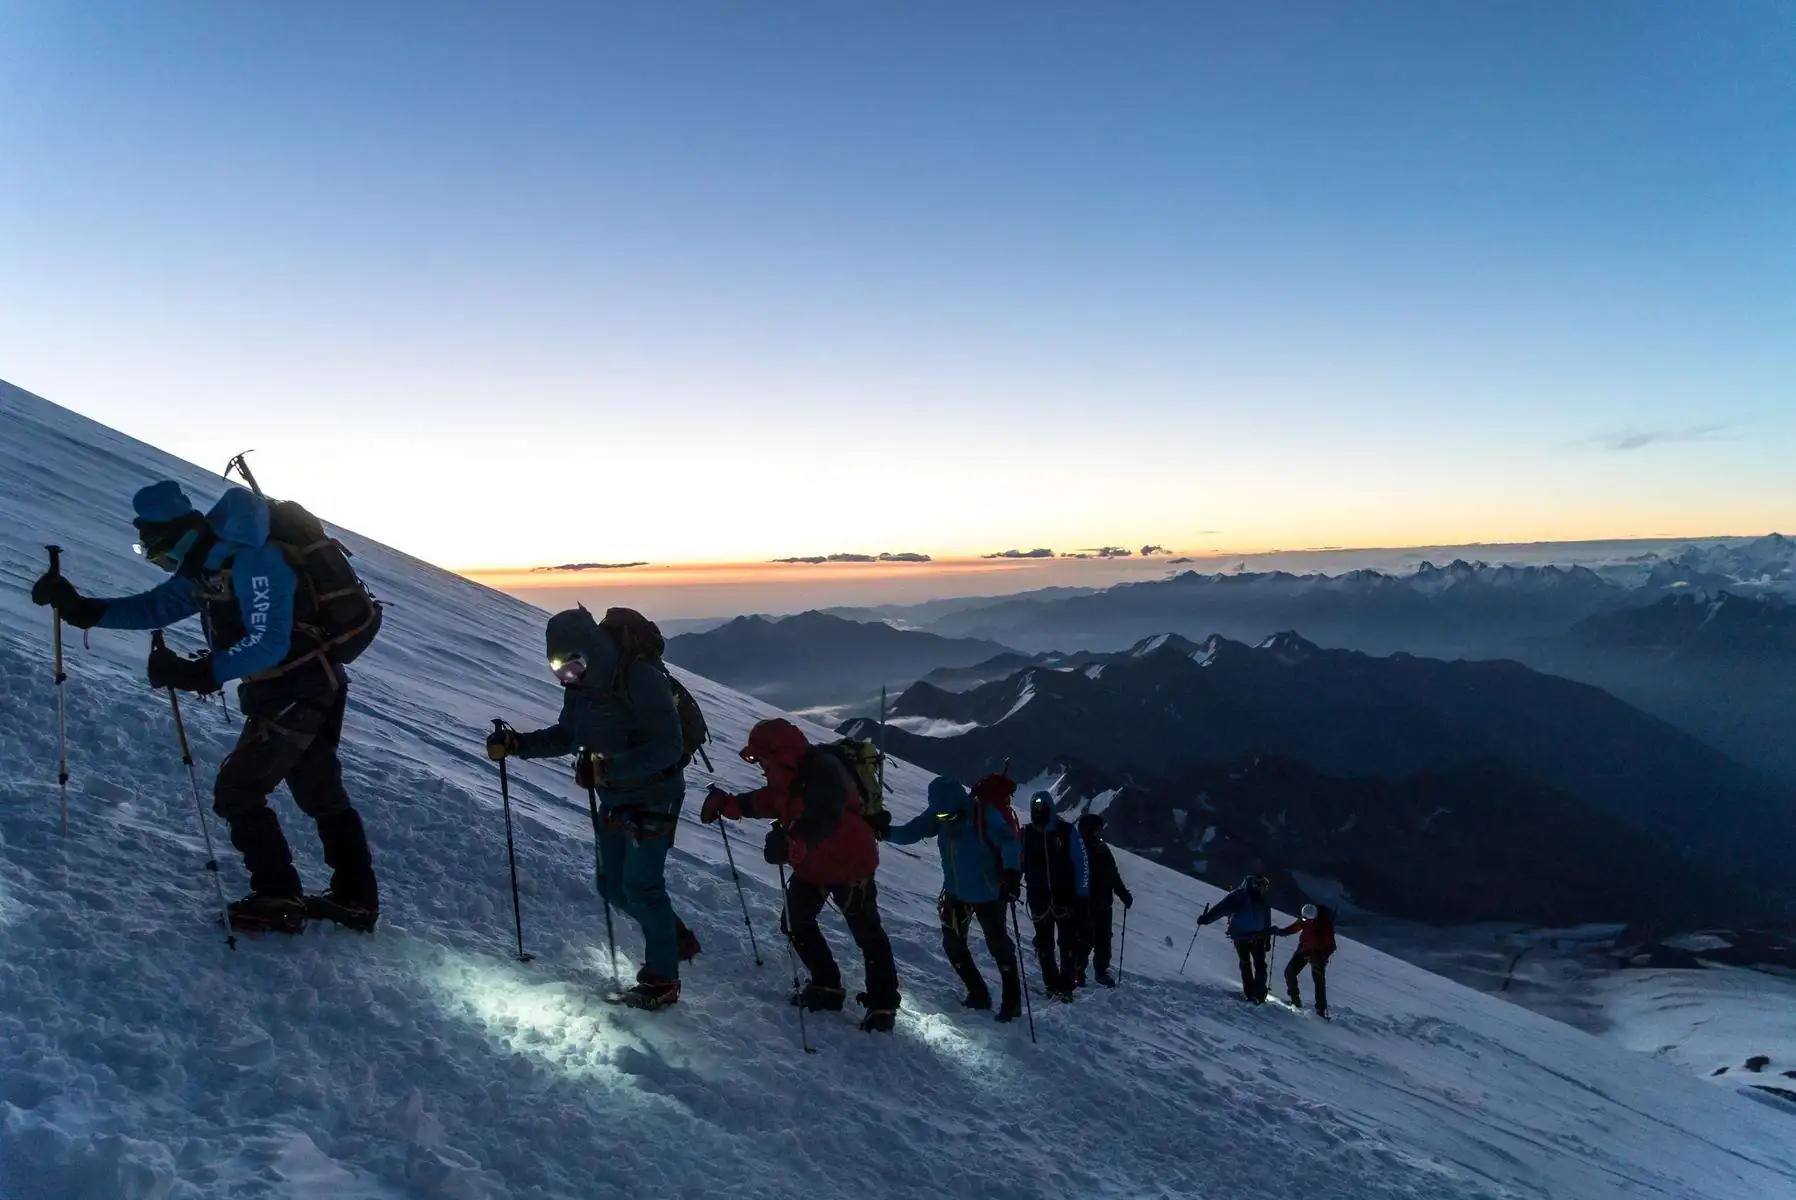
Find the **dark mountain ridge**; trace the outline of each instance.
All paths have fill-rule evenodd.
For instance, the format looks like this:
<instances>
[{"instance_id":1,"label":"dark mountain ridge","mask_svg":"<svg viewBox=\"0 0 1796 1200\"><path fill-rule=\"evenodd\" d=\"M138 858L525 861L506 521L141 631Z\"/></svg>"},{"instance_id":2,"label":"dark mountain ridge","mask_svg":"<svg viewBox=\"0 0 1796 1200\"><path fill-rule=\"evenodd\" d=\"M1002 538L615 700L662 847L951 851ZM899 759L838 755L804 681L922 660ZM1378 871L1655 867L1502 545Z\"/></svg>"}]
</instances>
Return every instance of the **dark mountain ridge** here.
<instances>
[{"instance_id":1,"label":"dark mountain ridge","mask_svg":"<svg viewBox=\"0 0 1796 1200\"><path fill-rule=\"evenodd\" d=\"M1262 755L1286 759L1332 777L1395 780L1488 762L1557 790L1647 834L1666 850L1730 870L1752 867L1786 872L1796 841L1788 794L1694 738L1592 686L1545 675L1511 661L1442 661L1400 654L1383 657L1321 648L1291 632L1249 646L1217 635L1198 643L1164 633L1075 669L1030 668L959 694L921 683L901 695L894 712L978 726L953 737L919 737L896 728L888 731L892 753L948 773L970 778L1009 758L1020 778L1035 775L1057 761L1076 760L1117 783L1136 778L1175 780L1214 766Z\"/></svg>"},{"instance_id":2,"label":"dark mountain ridge","mask_svg":"<svg viewBox=\"0 0 1796 1200\"><path fill-rule=\"evenodd\" d=\"M666 657L673 663L782 707L792 708L861 702L876 695L887 684L902 686L941 666L965 666L1008 652L1008 648L992 641L948 637L876 623L857 622L812 611L783 618L745 615L709 631L682 634L669 639Z\"/></svg>"}]
</instances>

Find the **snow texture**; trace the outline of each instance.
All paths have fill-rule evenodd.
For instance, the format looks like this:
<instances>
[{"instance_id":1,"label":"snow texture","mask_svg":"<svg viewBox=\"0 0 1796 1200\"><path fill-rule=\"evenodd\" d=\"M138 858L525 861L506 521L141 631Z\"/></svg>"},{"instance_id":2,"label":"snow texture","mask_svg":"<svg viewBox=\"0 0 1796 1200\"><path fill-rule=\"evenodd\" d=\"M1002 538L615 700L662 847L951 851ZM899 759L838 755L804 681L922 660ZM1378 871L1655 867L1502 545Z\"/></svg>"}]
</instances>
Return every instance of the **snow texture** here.
<instances>
[{"instance_id":1,"label":"snow texture","mask_svg":"<svg viewBox=\"0 0 1796 1200\"><path fill-rule=\"evenodd\" d=\"M391 605L386 633L358 667L344 763L385 883L386 918L372 938L324 927L224 947L166 700L142 685L143 635L71 636L69 834L59 834L48 617L24 597L50 540L64 545L66 573L98 593L141 588L158 577L129 554L128 496L140 484L171 474L204 503L219 485L205 473L0 384L0 1033L0 1197L155 1200L207 1197L1049 1197L1265 1197L1346 1200L1623 1196L1749 1198L1796 1196L1789 1117L1660 1064L1347 942L1330 973L1336 1023L1238 1001L1233 952L1212 928L1179 974L1193 916L1215 889L1122 855L1134 895L1121 988L1034 1009L1040 1037L960 1010L935 927L936 855L888 848L879 880L906 992L897 1035L872 1038L834 1014L811 1021L817 1055L802 1055L776 919L779 892L746 829L735 842L766 967L754 966L718 833L692 821L710 774L696 769L668 880L677 907L706 941L677 1009L653 1016L614 1007L584 804L560 764L521 765L513 786L529 965L516 961L496 773L480 751L490 717L547 721L557 700L540 655L543 613L382 547L349 538L372 585ZM742 788L756 777L731 751L769 707L689 677L716 730L721 782ZM187 706L203 787L236 730L219 706ZM282 795L278 804L309 884L324 883L313 832ZM898 818L918 811L927 777L895 762L888 776ZM827 929L855 983L853 948L833 920ZM627 921L619 929L627 972L640 947ZM244 885L227 848L226 886Z\"/></svg>"}]
</instances>

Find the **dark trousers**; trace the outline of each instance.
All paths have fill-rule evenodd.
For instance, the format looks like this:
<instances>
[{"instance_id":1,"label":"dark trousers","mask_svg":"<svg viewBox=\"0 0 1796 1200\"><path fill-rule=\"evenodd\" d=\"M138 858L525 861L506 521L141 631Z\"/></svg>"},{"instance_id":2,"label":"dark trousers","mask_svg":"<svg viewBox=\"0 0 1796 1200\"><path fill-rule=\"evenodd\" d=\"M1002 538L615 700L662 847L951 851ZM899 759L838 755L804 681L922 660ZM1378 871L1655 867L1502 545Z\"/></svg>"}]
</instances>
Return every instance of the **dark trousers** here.
<instances>
[{"instance_id":1,"label":"dark trousers","mask_svg":"<svg viewBox=\"0 0 1796 1200\"><path fill-rule=\"evenodd\" d=\"M1034 944L1045 987L1049 992L1071 990L1076 973L1082 972L1085 950L1082 933L1083 915L1077 903L1063 906L1051 906L1039 916L1032 905L1032 918L1034 926ZM1056 942L1060 956L1056 960Z\"/></svg>"},{"instance_id":2,"label":"dark trousers","mask_svg":"<svg viewBox=\"0 0 1796 1200\"><path fill-rule=\"evenodd\" d=\"M679 979L678 922L665 886L665 866L678 827L678 814L650 813L618 808L601 809L594 824L599 891L607 902L638 923L643 933L645 949L642 980L674 981Z\"/></svg>"},{"instance_id":3,"label":"dark trousers","mask_svg":"<svg viewBox=\"0 0 1796 1200\"><path fill-rule=\"evenodd\" d=\"M944 952L950 964L974 996L990 995L974 961L969 942L972 923L976 920L983 934L986 946L1003 978L1014 976L1017 971L1017 954L1015 945L1006 926L1006 905L1000 900L972 904L943 893L938 905Z\"/></svg>"},{"instance_id":4,"label":"dark trousers","mask_svg":"<svg viewBox=\"0 0 1796 1200\"><path fill-rule=\"evenodd\" d=\"M1262 1000L1268 995L1267 977L1268 973L1267 955L1270 947L1270 937L1266 935L1251 935L1235 939L1235 946L1239 961L1244 993L1249 999Z\"/></svg>"},{"instance_id":5,"label":"dark trousers","mask_svg":"<svg viewBox=\"0 0 1796 1200\"><path fill-rule=\"evenodd\" d=\"M1095 970L1106 973L1111 965L1114 925L1114 897L1096 896L1092 899L1089 923L1090 953Z\"/></svg>"},{"instance_id":6,"label":"dark trousers","mask_svg":"<svg viewBox=\"0 0 1796 1200\"><path fill-rule=\"evenodd\" d=\"M1320 1013L1327 1013L1326 975L1327 955L1312 958L1300 950L1291 957L1284 971L1284 975L1288 993L1293 1003L1300 1003L1299 979L1302 971L1307 965L1311 970L1315 993L1315 1008Z\"/></svg>"},{"instance_id":7,"label":"dark trousers","mask_svg":"<svg viewBox=\"0 0 1796 1200\"><path fill-rule=\"evenodd\" d=\"M893 1009L899 1004L898 982L892 946L878 913L876 883L871 877L859 883L825 888L795 877L787 885L787 930L798 955L816 985L837 988L843 987L841 973L820 928L818 918L827 902L833 899L864 958L866 989L869 1007Z\"/></svg>"},{"instance_id":8,"label":"dark trousers","mask_svg":"<svg viewBox=\"0 0 1796 1200\"><path fill-rule=\"evenodd\" d=\"M347 699L347 686L338 686L334 693L273 703L274 698L245 689L245 724L237 744L221 764L215 784L214 810L229 826L232 844L243 857L253 892L299 899L303 893L288 843L267 797L285 781L298 807L316 821L326 863L333 869L331 889L342 902L377 906L378 889L363 825L344 788L338 753Z\"/></svg>"}]
</instances>

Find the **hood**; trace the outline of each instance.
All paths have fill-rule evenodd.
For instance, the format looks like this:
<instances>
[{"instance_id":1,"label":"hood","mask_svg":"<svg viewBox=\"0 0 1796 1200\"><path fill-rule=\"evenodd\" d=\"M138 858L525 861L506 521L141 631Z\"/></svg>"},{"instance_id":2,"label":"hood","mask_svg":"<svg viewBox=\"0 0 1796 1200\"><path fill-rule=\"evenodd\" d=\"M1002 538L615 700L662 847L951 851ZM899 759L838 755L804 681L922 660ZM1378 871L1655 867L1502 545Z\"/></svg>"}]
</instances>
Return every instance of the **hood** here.
<instances>
[{"instance_id":1,"label":"hood","mask_svg":"<svg viewBox=\"0 0 1796 1200\"><path fill-rule=\"evenodd\" d=\"M1046 792L1036 792L1030 797L1030 822L1040 828L1047 828L1053 824L1057 816L1052 796Z\"/></svg>"},{"instance_id":2,"label":"hood","mask_svg":"<svg viewBox=\"0 0 1796 1200\"><path fill-rule=\"evenodd\" d=\"M944 776L939 776L931 780L928 786L928 802L931 809L939 813L963 814L970 809L971 799L967 789L957 781Z\"/></svg>"},{"instance_id":3,"label":"hood","mask_svg":"<svg viewBox=\"0 0 1796 1200\"><path fill-rule=\"evenodd\" d=\"M1081 832L1088 836L1094 836L1100 833L1104 826L1104 818L1098 813L1087 813L1079 818L1077 824Z\"/></svg>"},{"instance_id":4,"label":"hood","mask_svg":"<svg viewBox=\"0 0 1796 1200\"><path fill-rule=\"evenodd\" d=\"M609 681L616 671L616 648L610 637L601 630L590 612L583 605L560 612L549 619L546 629L546 656L551 661L558 661L577 653L586 657L588 679Z\"/></svg>"},{"instance_id":5,"label":"hood","mask_svg":"<svg viewBox=\"0 0 1796 1200\"><path fill-rule=\"evenodd\" d=\"M781 718L772 718L757 723L751 731L747 744L739 753L745 760L788 771L795 771L811 745L794 723Z\"/></svg>"},{"instance_id":6,"label":"hood","mask_svg":"<svg viewBox=\"0 0 1796 1200\"><path fill-rule=\"evenodd\" d=\"M268 504L265 499L244 488L232 487L227 490L207 513L207 522L221 542L240 548L259 548L267 543L270 523Z\"/></svg>"}]
</instances>

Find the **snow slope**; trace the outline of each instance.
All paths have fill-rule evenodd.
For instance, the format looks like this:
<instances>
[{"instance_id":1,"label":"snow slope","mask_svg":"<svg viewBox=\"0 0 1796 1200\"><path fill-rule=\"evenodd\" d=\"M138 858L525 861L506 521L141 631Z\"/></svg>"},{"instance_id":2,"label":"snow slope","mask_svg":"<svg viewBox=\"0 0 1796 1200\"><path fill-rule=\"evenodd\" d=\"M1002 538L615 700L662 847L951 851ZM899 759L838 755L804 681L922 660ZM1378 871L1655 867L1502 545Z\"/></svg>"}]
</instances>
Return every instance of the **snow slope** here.
<instances>
[{"instance_id":1,"label":"snow slope","mask_svg":"<svg viewBox=\"0 0 1796 1200\"><path fill-rule=\"evenodd\" d=\"M860 1036L844 1016L813 1020L817 1055L800 1054L784 948L776 939L777 890L748 830L737 843L766 967L754 967L717 833L689 822L707 777L694 771L688 822L669 868L675 903L706 941L679 1009L650 1017L600 1002L608 977L584 804L555 765L524 765L514 775L529 965L515 961L496 774L479 749L490 716L546 721L557 700L539 655L541 613L384 548L352 539L369 580L392 606L384 639L358 668L345 769L369 826L388 910L373 939L317 927L301 938L249 940L232 954L208 920L213 902L165 701L140 683L145 637L96 631L89 651L70 639L70 834L58 835L47 620L22 594L55 539L72 578L99 591L140 587L158 578L129 555L128 495L139 484L168 473L208 500L218 485L205 473L0 384L0 1197L60 1197L1121 1196L1392 1198L1796 1196L1796 1158L1787 1115L1359 946L1346 945L1334 966L1336 1024L1235 1000L1233 954L1211 929L1179 976L1192 916L1214 889L1124 855L1134 892L1123 988L1036 1013L1040 1036L960 1013L934 928L935 856L888 850L880 879L907 994L896 1037ZM767 707L695 678L722 745L714 757L726 784L748 785L752 771L728 752ZM235 732L219 707L192 705L190 723L203 772L210 772ZM310 883L323 883L314 837L283 796L279 804ZM919 807L926 777L902 764L891 773L900 817Z\"/></svg>"}]
</instances>

